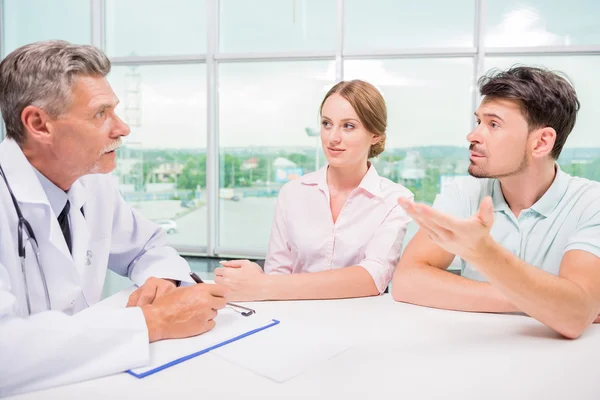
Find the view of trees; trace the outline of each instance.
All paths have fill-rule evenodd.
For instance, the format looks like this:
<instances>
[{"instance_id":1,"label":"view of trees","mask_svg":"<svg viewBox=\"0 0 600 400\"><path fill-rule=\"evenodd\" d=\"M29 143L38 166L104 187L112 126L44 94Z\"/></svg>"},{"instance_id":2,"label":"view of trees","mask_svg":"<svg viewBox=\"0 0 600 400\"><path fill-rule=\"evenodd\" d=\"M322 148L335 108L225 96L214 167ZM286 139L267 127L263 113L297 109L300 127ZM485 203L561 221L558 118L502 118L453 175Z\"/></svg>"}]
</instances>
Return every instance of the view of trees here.
<instances>
[{"instance_id":1,"label":"view of trees","mask_svg":"<svg viewBox=\"0 0 600 400\"><path fill-rule=\"evenodd\" d=\"M430 147L388 150L372 162L380 175L404 185L414 193L417 200L432 203L440 189L441 176L465 175L468 167L468 152L466 148L454 147ZM315 171L315 148L297 149L291 150L266 148L259 151L250 152L246 149L231 149L220 153L220 185L224 188L259 188L267 186L277 188L284 182L276 182L275 176L278 160L282 160L306 173ZM135 185L136 191L143 191L147 183L172 182L175 188L192 192L206 187L206 153L202 150L141 150L127 149L120 157L139 161L132 166L131 170L141 176L140 182ZM600 181L600 149L565 149L559 161L562 169L569 174ZM160 165L165 165L173 169L173 173L169 174L169 169ZM414 177L407 173L410 168ZM322 157L319 165L323 165ZM158 169L163 172L159 176Z\"/></svg>"}]
</instances>

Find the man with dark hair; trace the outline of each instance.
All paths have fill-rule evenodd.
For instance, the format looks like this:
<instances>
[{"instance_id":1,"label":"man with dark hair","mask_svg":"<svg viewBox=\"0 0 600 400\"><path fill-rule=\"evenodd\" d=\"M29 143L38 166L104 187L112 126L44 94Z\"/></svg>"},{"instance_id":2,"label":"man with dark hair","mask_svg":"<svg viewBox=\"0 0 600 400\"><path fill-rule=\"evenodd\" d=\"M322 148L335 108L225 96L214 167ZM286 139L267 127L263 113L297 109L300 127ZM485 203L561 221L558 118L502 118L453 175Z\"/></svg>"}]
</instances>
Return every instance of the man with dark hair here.
<instances>
[{"instance_id":1,"label":"man with dark hair","mask_svg":"<svg viewBox=\"0 0 600 400\"><path fill-rule=\"evenodd\" d=\"M484 97L475 115L479 125L466 137L470 144L470 177L459 179L445 187L432 207L399 199L400 203L419 225L420 229L404 251L394 275L392 292L395 300L444 309L480 312L524 312L568 338L578 338L589 324L600 319L600 184L582 178L572 177L560 170L556 161L575 123L580 104L574 89L566 79L555 73L540 68L514 67L506 71L491 74L480 79L480 92ZM461 257L462 275L458 276L445 271L456 256Z\"/></svg>"},{"instance_id":2,"label":"man with dark hair","mask_svg":"<svg viewBox=\"0 0 600 400\"><path fill-rule=\"evenodd\" d=\"M118 100L106 78L111 66L107 57L95 47L74 45L63 41L48 41L29 44L13 51L0 64L0 105L8 137L0 143L0 397L103 376L147 364L150 358L149 342L197 335L214 328L217 310L225 306L225 288L219 285L195 285L177 288L177 281L189 280L189 265L167 243L164 231L131 208L120 195L116 183L108 174L116 167L116 151L130 128L114 113ZM140 287L129 297L128 308L93 312L80 312L100 300L107 268L130 279Z\"/></svg>"}]
</instances>

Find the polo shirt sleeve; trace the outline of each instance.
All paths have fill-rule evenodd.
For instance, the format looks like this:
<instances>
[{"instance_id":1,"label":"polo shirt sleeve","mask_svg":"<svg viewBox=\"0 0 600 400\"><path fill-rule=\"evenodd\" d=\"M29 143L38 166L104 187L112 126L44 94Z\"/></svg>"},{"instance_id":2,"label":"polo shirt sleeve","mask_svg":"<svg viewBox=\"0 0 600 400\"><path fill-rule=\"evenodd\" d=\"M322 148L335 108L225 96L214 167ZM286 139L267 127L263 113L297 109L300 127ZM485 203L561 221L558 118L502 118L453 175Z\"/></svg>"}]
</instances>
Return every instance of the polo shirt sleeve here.
<instances>
[{"instance_id":1,"label":"polo shirt sleeve","mask_svg":"<svg viewBox=\"0 0 600 400\"><path fill-rule=\"evenodd\" d=\"M585 213L582 213L579 224L576 231L569 239L565 248L565 253L570 250L582 250L600 257L600 207L596 206L597 202L595 202L586 207Z\"/></svg>"}]
</instances>

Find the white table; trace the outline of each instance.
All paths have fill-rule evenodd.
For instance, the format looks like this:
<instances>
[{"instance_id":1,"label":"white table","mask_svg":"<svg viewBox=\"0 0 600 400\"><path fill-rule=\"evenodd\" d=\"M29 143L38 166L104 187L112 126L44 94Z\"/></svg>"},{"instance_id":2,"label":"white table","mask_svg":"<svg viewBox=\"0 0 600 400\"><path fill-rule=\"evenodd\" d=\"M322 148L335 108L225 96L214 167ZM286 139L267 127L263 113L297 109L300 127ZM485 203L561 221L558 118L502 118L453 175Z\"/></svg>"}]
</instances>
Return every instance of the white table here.
<instances>
[{"instance_id":1,"label":"white table","mask_svg":"<svg viewBox=\"0 0 600 400\"><path fill-rule=\"evenodd\" d=\"M373 298L327 301L307 301L251 303L258 313L277 318L284 324L286 320L303 321L307 329L319 329L320 324L336 324L339 334L352 339L354 346L330 360L284 383L277 383L233 364L211 353L200 356L141 380L122 374L14 397L14 399L174 399L349 399L555 399L600 400L600 324L593 325L577 340L566 340L533 319L524 316L465 313L432 309L394 302L389 294Z\"/></svg>"}]
</instances>

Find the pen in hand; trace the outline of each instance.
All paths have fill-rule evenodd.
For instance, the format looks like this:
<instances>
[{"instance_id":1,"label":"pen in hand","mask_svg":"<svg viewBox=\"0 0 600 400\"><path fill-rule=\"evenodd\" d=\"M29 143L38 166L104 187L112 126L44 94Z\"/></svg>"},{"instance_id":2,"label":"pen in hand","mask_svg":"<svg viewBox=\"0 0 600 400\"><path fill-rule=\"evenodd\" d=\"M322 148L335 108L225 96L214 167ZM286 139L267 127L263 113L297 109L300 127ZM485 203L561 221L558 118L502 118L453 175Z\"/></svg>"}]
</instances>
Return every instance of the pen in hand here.
<instances>
[{"instance_id":1,"label":"pen in hand","mask_svg":"<svg viewBox=\"0 0 600 400\"><path fill-rule=\"evenodd\" d=\"M227 301L227 305L231 307L236 311L235 308L246 310L245 312L239 312L244 316L249 316L256 313L254 312L257 312L253 309L249 308L236 304L228 302ZM194 272L190 272L190 276L197 284L204 283L202 279Z\"/></svg>"}]
</instances>

